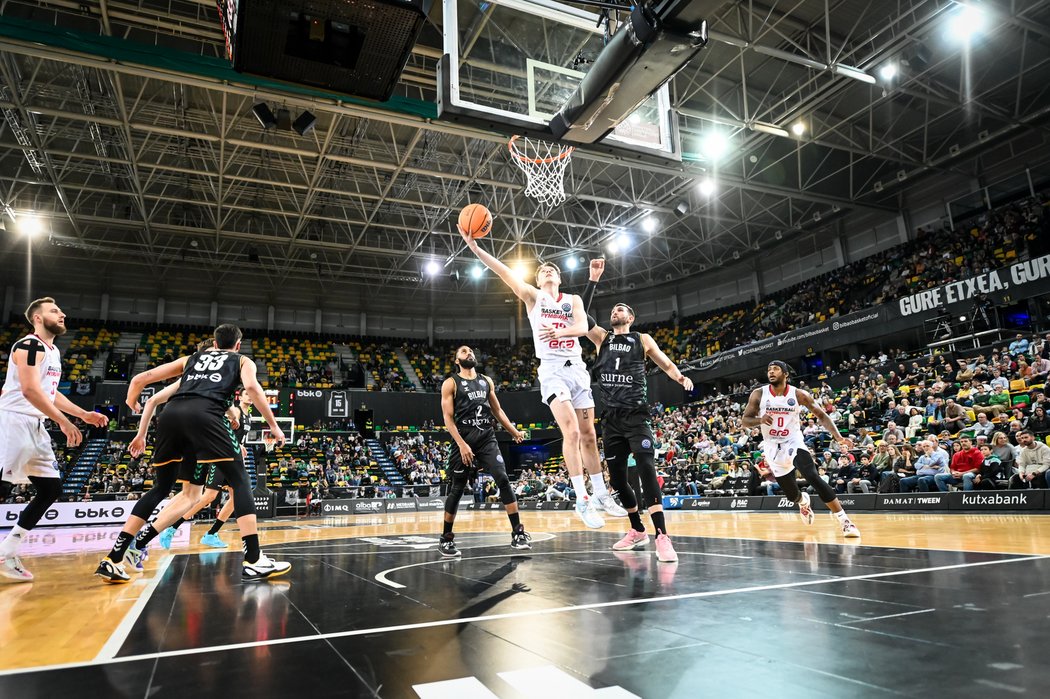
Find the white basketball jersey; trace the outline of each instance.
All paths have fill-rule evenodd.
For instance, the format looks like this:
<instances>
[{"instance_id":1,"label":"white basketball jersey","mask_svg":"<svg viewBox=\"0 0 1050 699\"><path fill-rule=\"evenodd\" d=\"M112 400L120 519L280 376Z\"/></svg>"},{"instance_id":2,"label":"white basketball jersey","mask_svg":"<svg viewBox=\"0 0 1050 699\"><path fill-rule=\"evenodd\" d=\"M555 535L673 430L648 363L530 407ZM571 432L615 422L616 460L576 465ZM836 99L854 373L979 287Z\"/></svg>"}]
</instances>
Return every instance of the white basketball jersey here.
<instances>
[{"instance_id":1,"label":"white basketball jersey","mask_svg":"<svg viewBox=\"0 0 1050 699\"><path fill-rule=\"evenodd\" d=\"M761 431L764 440L770 442L785 442L802 439L800 416L802 408L799 403L795 387L788 385L784 394L780 395L775 394L772 385L767 385L762 391L759 416L763 417L769 414L773 419L773 425L761 424Z\"/></svg>"},{"instance_id":2,"label":"white basketball jersey","mask_svg":"<svg viewBox=\"0 0 1050 699\"><path fill-rule=\"evenodd\" d=\"M16 345L26 339L39 340L45 348L44 353L36 356L36 364L32 368L38 372L41 389L49 401L54 402L61 375L61 362L59 350L54 345L49 345L35 335L31 334L17 341ZM0 397L0 409L41 418L46 416L26 400L22 393L18 370L12 361L8 362L6 378Z\"/></svg>"},{"instance_id":3,"label":"white basketball jersey","mask_svg":"<svg viewBox=\"0 0 1050 699\"><path fill-rule=\"evenodd\" d=\"M539 333L545 326L568 327L574 323L573 306L573 295L561 293L556 298L541 290L538 294L536 302L528 315L532 328L536 356L542 361L554 361L582 358L582 349L579 338L563 338L558 340L544 341L539 338Z\"/></svg>"}]
</instances>

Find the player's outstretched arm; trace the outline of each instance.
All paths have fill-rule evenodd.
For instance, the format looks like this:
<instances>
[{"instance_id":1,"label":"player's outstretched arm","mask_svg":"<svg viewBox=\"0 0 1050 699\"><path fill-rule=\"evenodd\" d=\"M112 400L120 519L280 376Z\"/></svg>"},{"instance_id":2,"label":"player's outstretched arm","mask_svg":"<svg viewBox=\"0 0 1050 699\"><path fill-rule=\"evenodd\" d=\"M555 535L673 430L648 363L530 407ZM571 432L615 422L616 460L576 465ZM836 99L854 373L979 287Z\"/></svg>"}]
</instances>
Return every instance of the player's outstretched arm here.
<instances>
[{"instance_id":1,"label":"player's outstretched arm","mask_svg":"<svg viewBox=\"0 0 1050 699\"><path fill-rule=\"evenodd\" d=\"M649 356L659 368L665 372L672 380L681 385L687 391L693 391L693 382L679 370L675 363L670 360L666 355L658 346L653 338L648 333L641 333L640 335L643 347L647 356Z\"/></svg>"},{"instance_id":2,"label":"player's outstretched arm","mask_svg":"<svg viewBox=\"0 0 1050 699\"><path fill-rule=\"evenodd\" d=\"M158 407L167 402L177 391L181 384L181 380L171 384L150 398L143 407L139 425L136 435L129 445L129 452L135 457L141 456L145 449L145 442L151 421Z\"/></svg>"},{"instance_id":3,"label":"player's outstretched arm","mask_svg":"<svg viewBox=\"0 0 1050 699\"><path fill-rule=\"evenodd\" d=\"M244 389L251 398L253 403L259 410L261 415L266 421L274 437L277 446L283 446L285 442L285 435L277 424L269 403L257 378L257 369L253 361L242 356L240 368L241 381Z\"/></svg>"},{"instance_id":4,"label":"player's outstretched arm","mask_svg":"<svg viewBox=\"0 0 1050 699\"><path fill-rule=\"evenodd\" d=\"M135 412L139 410L138 400L143 389L148 385L180 376L184 372L186 363L189 357L181 357L175 360L138 374L130 381L125 404Z\"/></svg>"},{"instance_id":5,"label":"player's outstretched arm","mask_svg":"<svg viewBox=\"0 0 1050 699\"><path fill-rule=\"evenodd\" d=\"M515 442L519 443L523 440L524 436L510 420L502 408L498 400L494 387L494 383L490 377L484 376L489 385L489 403L493 414L507 432L511 435Z\"/></svg>"},{"instance_id":6,"label":"player's outstretched arm","mask_svg":"<svg viewBox=\"0 0 1050 699\"><path fill-rule=\"evenodd\" d=\"M530 308L535 302L538 290L517 277L511 269L494 256L481 249L477 241L462 228L457 227L467 246L479 259L485 265L499 276L518 298L525 302Z\"/></svg>"},{"instance_id":7,"label":"player's outstretched arm","mask_svg":"<svg viewBox=\"0 0 1050 699\"><path fill-rule=\"evenodd\" d=\"M62 393L56 393L55 398L55 405L64 413L80 419L89 424L96 427L105 427L109 424L109 420L108 416L98 412L82 409L71 401Z\"/></svg>"},{"instance_id":8,"label":"player's outstretched arm","mask_svg":"<svg viewBox=\"0 0 1050 699\"><path fill-rule=\"evenodd\" d=\"M853 446L852 441L842 435L833 421L823 408L815 401L810 393L800 389L796 389L796 393L800 405L810 410L821 425L825 427L835 440L839 442L846 450L850 450Z\"/></svg>"}]
</instances>

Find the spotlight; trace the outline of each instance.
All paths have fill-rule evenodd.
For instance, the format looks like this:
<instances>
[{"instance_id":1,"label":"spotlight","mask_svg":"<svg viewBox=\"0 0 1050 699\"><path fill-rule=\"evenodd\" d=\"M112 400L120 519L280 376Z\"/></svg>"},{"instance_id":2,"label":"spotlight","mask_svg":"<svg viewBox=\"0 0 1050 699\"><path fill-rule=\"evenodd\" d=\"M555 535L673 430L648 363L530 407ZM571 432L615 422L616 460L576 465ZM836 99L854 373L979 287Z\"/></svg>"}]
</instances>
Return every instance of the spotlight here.
<instances>
[{"instance_id":1,"label":"spotlight","mask_svg":"<svg viewBox=\"0 0 1050 699\"><path fill-rule=\"evenodd\" d=\"M435 276L440 272L440 265L436 261L432 260L427 262L424 269L426 273L430 276Z\"/></svg>"},{"instance_id":2,"label":"spotlight","mask_svg":"<svg viewBox=\"0 0 1050 699\"><path fill-rule=\"evenodd\" d=\"M898 70L896 63L888 63L879 68L878 74L881 79L886 82L892 81L896 77Z\"/></svg>"},{"instance_id":3,"label":"spotlight","mask_svg":"<svg viewBox=\"0 0 1050 699\"><path fill-rule=\"evenodd\" d=\"M24 214L15 219L17 230L22 234L30 238L35 237L44 231L44 222L39 216L31 214Z\"/></svg>"},{"instance_id":4,"label":"spotlight","mask_svg":"<svg viewBox=\"0 0 1050 699\"><path fill-rule=\"evenodd\" d=\"M457 283L460 279L460 273L458 269L454 269L449 272L449 279Z\"/></svg>"},{"instance_id":5,"label":"spotlight","mask_svg":"<svg viewBox=\"0 0 1050 699\"><path fill-rule=\"evenodd\" d=\"M311 132L316 125L317 120L315 116L308 111L304 111L298 116L292 124L292 129L301 136L305 136Z\"/></svg>"},{"instance_id":6,"label":"spotlight","mask_svg":"<svg viewBox=\"0 0 1050 699\"><path fill-rule=\"evenodd\" d=\"M709 160L716 161L722 158L727 152L730 145L728 140L724 134L718 131L711 131L703 136L701 142L701 151Z\"/></svg>"},{"instance_id":7,"label":"spotlight","mask_svg":"<svg viewBox=\"0 0 1050 699\"><path fill-rule=\"evenodd\" d=\"M479 265L474 265L471 269L471 275L473 279L480 279L483 274L483 268Z\"/></svg>"},{"instance_id":8,"label":"spotlight","mask_svg":"<svg viewBox=\"0 0 1050 699\"><path fill-rule=\"evenodd\" d=\"M973 5L964 5L956 12L948 22L947 33L948 37L967 43L976 33L982 29L985 21L984 13L977 7Z\"/></svg>"},{"instance_id":9,"label":"spotlight","mask_svg":"<svg viewBox=\"0 0 1050 699\"><path fill-rule=\"evenodd\" d=\"M650 234L654 233L658 226L658 220L652 216L647 216L643 221L642 226L645 231Z\"/></svg>"},{"instance_id":10,"label":"spotlight","mask_svg":"<svg viewBox=\"0 0 1050 699\"><path fill-rule=\"evenodd\" d=\"M801 137L805 132L805 124L800 121L792 125L791 128L792 133L797 137Z\"/></svg>"},{"instance_id":11,"label":"spotlight","mask_svg":"<svg viewBox=\"0 0 1050 699\"><path fill-rule=\"evenodd\" d=\"M709 178L706 178L698 184L698 191L704 196L710 197L716 190L716 186L715 181Z\"/></svg>"},{"instance_id":12,"label":"spotlight","mask_svg":"<svg viewBox=\"0 0 1050 699\"><path fill-rule=\"evenodd\" d=\"M512 274L518 279L522 280L526 278L527 273L527 269L524 263L518 262L512 269Z\"/></svg>"},{"instance_id":13,"label":"spotlight","mask_svg":"<svg viewBox=\"0 0 1050 699\"><path fill-rule=\"evenodd\" d=\"M269 129L274 128L277 124L277 119L266 103L258 103L251 108L253 114L264 129Z\"/></svg>"},{"instance_id":14,"label":"spotlight","mask_svg":"<svg viewBox=\"0 0 1050 699\"><path fill-rule=\"evenodd\" d=\"M576 256L570 256L565 260L566 268L572 271L578 267L578 262Z\"/></svg>"},{"instance_id":15,"label":"spotlight","mask_svg":"<svg viewBox=\"0 0 1050 699\"><path fill-rule=\"evenodd\" d=\"M680 215L685 215L689 209L687 200L682 200L675 205L675 211Z\"/></svg>"}]
</instances>

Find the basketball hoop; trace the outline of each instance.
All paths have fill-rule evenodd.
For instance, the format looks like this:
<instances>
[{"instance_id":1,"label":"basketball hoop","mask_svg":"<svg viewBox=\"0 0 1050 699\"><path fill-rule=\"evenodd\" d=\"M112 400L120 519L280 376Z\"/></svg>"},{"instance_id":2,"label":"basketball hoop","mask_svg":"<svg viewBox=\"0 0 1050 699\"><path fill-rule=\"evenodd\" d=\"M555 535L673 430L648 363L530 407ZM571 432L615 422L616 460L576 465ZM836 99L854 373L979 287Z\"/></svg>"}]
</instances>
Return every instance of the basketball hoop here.
<instances>
[{"instance_id":1,"label":"basketball hoop","mask_svg":"<svg viewBox=\"0 0 1050 699\"><path fill-rule=\"evenodd\" d=\"M509 140L508 148L513 161L526 176L527 182L525 195L537 199L541 205L551 207L562 204L567 197L564 186L564 174L575 147L531 139L527 137L515 136Z\"/></svg>"},{"instance_id":2,"label":"basketball hoop","mask_svg":"<svg viewBox=\"0 0 1050 699\"><path fill-rule=\"evenodd\" d=\"M266 452L273 452L275 447L276 442L276 438L270 435L268 435L263 437L263 441Z\"/></svg>"}]
</instances>

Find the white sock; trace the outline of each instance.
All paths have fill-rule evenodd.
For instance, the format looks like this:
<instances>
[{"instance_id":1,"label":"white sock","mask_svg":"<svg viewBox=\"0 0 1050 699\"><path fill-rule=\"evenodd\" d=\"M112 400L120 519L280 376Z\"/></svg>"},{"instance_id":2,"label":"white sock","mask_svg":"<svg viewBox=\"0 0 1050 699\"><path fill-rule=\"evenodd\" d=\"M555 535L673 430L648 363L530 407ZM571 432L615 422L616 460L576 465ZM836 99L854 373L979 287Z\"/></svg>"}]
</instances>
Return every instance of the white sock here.
<instances>
[{"instance_id":1,"label":"white sock","mask_svg":"<svg viewBox=\"0 0 1050 699\"><path fill-rule=\"evenodd\" d=\"M594 497L599 497L608 494L608 492L603 475L600 473L596 475L592 474L590 476L590 480Z\"/></svg>"},{"instance_id":2,"label":"white sock","mask_svg":"<svg viewBox=\"0 0 1050 699\"><path fill-rule=\"evenodd\" d=\"M848 516L844 509L834 513L840 522L844 524L850 521Z\"/></svg>"},{"instance_id":3,"label":"white sock","mask_svg":"<svg viewBox=\"0 0 1050 699\"><path fill-rule=\"evenodd\" d=\"M2 543L0 543L0 556L10 556L16 554L25 534L28 534L28 530L16 525Z\"/></svg>"},{"instance_id":4,"label":"white sock","mask_svg":"<svg viewBox=\"0 0 1050 699\"><path fill-rule=\"evenodd\" d=\"M583 474L571 476L570 479L574 491L578 500L581 501L587 500L589 496L586 489L586 484Z\"/></svg>"}]
</instances>

